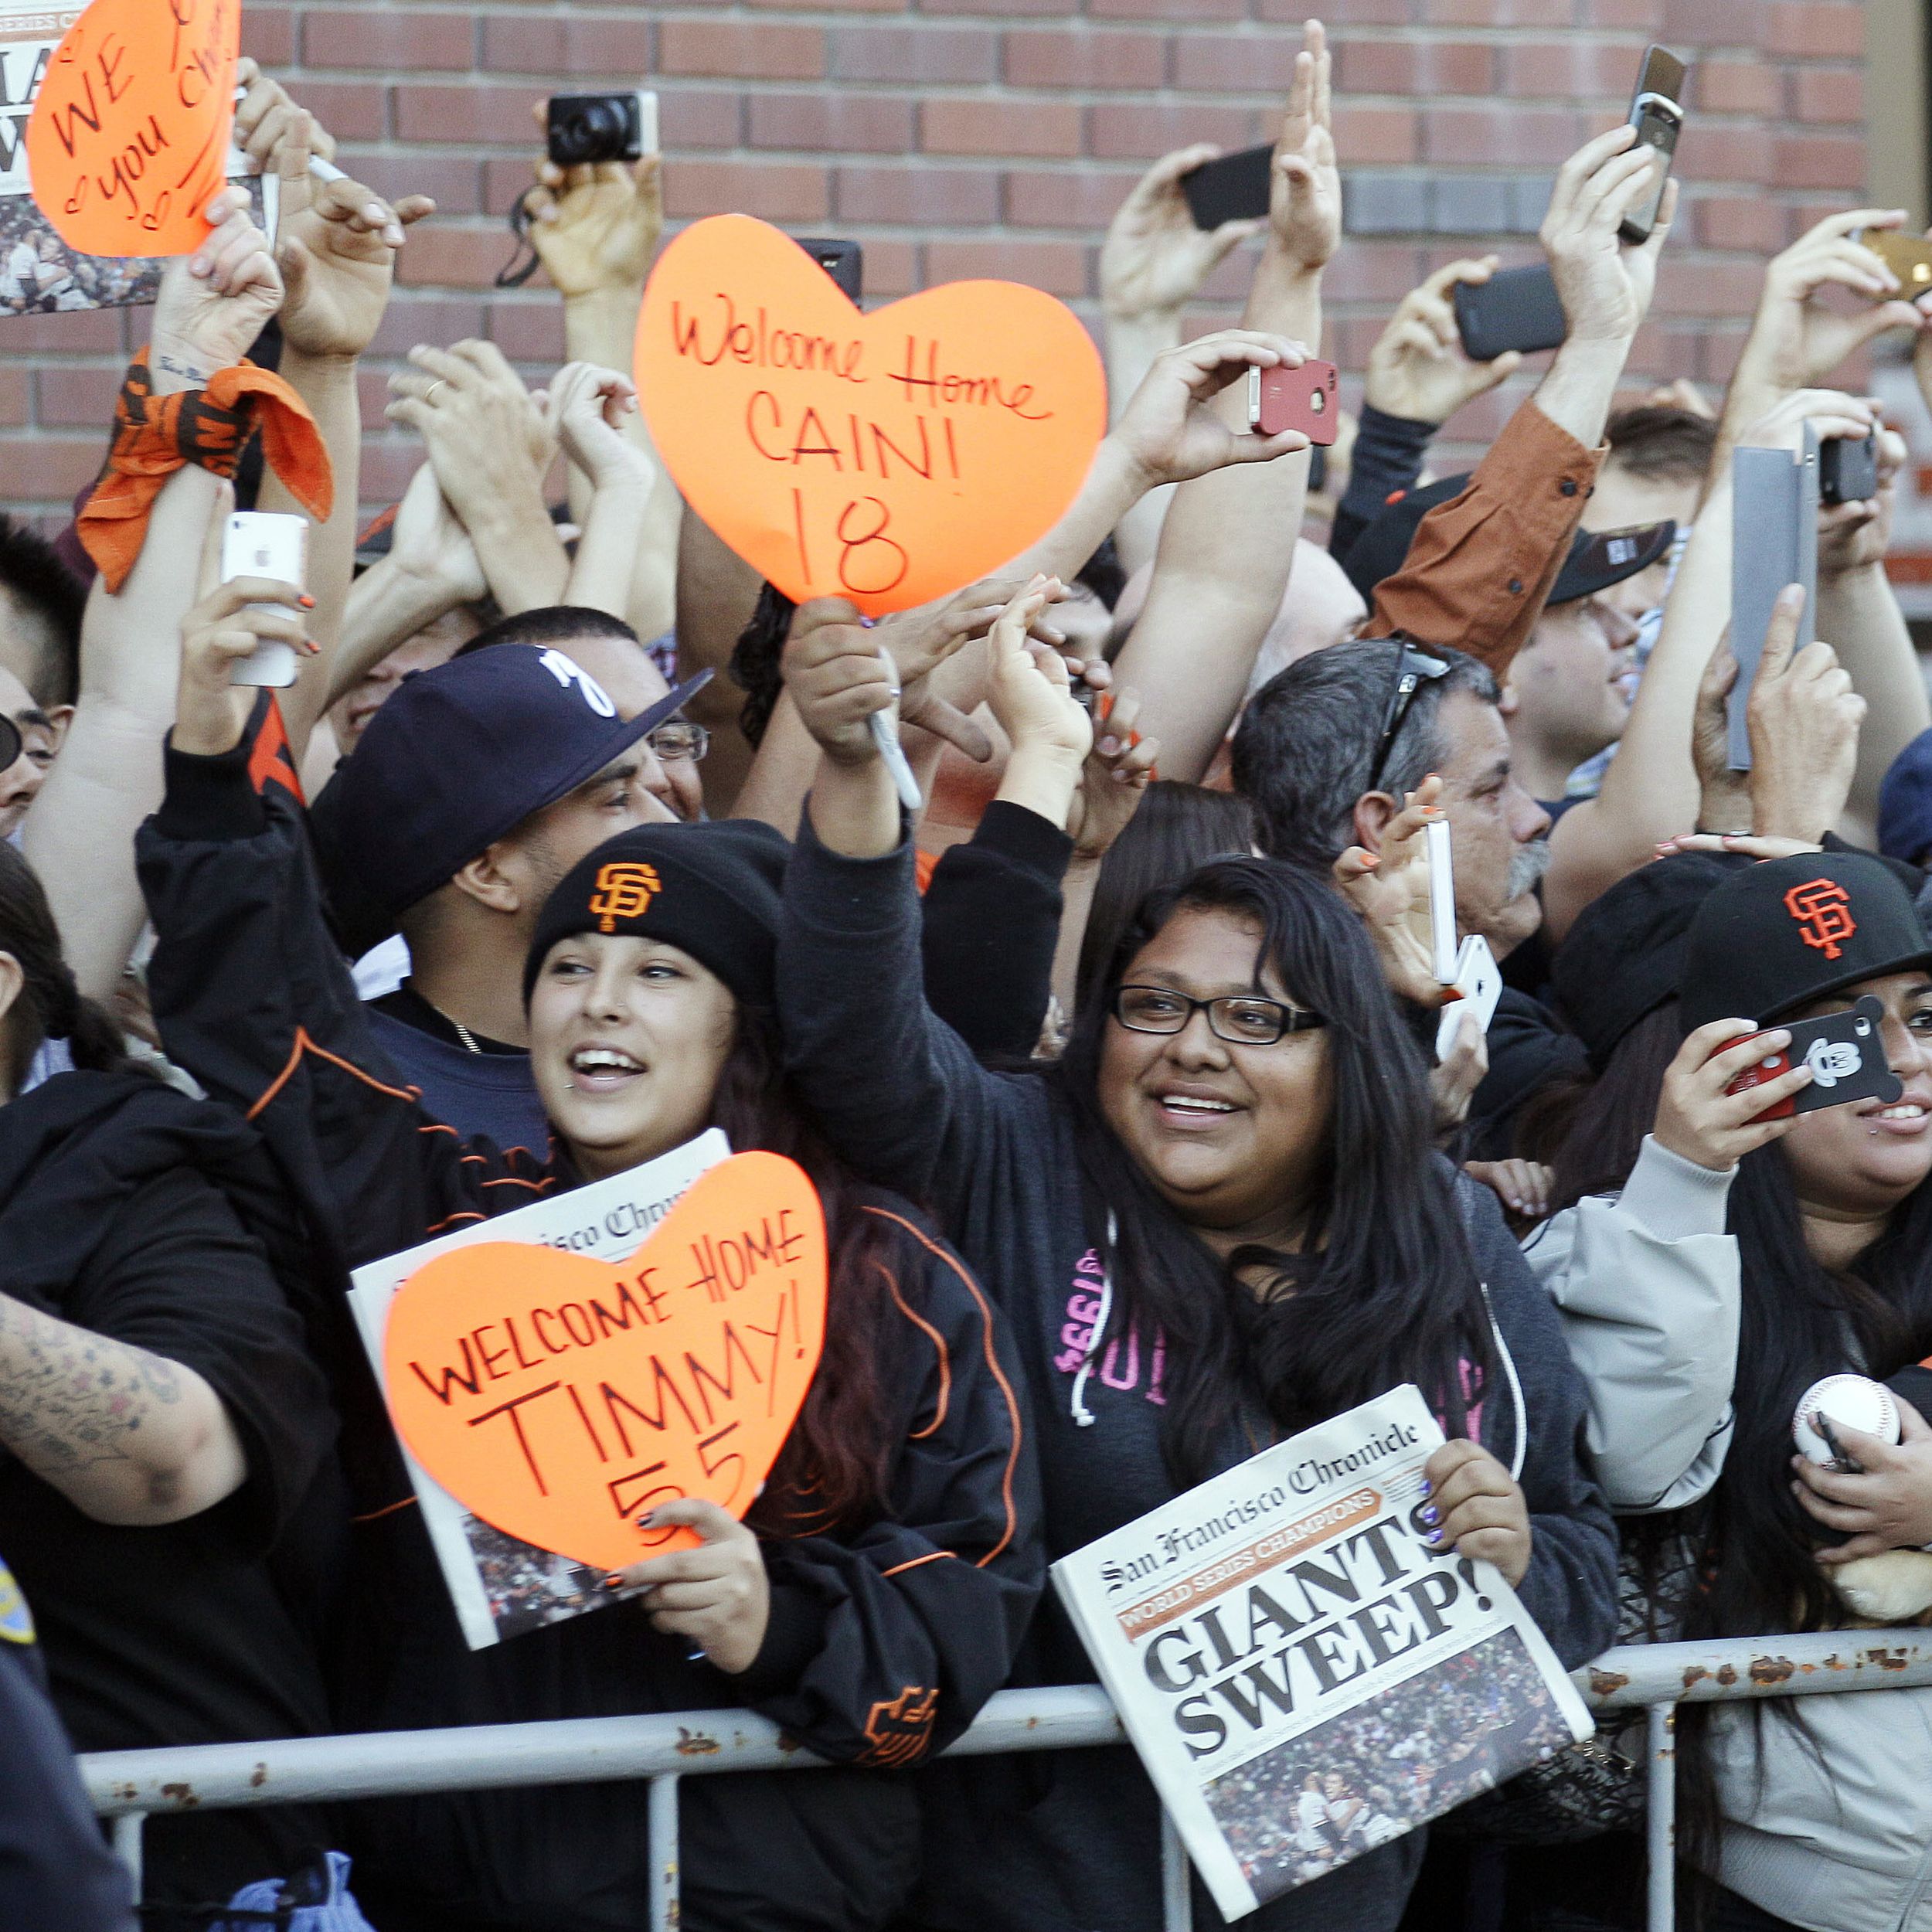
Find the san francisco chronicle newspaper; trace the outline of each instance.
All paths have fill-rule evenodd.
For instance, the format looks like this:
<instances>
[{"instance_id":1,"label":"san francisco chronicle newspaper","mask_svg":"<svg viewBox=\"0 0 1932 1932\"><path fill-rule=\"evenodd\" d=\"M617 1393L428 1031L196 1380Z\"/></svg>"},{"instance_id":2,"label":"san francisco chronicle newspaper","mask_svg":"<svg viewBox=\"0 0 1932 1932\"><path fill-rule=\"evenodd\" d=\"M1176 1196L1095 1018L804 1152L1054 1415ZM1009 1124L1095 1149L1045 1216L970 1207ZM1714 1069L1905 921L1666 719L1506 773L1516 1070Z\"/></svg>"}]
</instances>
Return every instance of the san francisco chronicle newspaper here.
<instances>
[{"instance_id":1,"label":"san francisco chronicle newspaper","mask_svg":"<svg viewBox=\"0 0 1932 1932\"><path fill-rule=\"evenodd\" d=\"M1232 1919L1437 1816L1592 1733L1587 1709L1512 1590L1490 1564L1433 1552L1424 1541L1423 1467L1444 1438L1413 1385L1406 1385L1276 1446L1053 1565L1054 1583L1193 1862L1224 1917Z\"/></svg>"},{"instance_id":2,"label":"san francisco chronicle newspaper","mask_svg":"<svg viewBox=\"0 0 1932 1932\"><path fill-rule=\"evenodd\" d=\"M429 1260L451 1250L481 1243L522 1241L567 1250L601 1262L628 1260L701 1174L730 1156L730 1146L721 1131L713 1129L653 1161L597 1182L469 1226L354 1270L349 1301L379 1384L385 1380L384 1340L389 1308L402 1284ZM398 1440L466 1641L472 1649L489 1647L507 1638L607 1606L623 1596L599 1587L603 1572L520 1541L476 1517L425 1472Z\"/></svg>"}]
</instances>

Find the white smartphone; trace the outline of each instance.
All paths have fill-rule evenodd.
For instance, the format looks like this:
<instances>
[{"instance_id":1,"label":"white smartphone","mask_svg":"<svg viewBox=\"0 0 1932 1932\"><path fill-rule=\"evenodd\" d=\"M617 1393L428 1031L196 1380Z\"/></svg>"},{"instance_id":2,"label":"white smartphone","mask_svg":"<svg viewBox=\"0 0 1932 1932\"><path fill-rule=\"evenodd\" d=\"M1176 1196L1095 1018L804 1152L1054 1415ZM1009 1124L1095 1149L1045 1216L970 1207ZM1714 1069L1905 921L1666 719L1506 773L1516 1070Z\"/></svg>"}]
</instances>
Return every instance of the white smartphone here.
<instances>
[{"instance_id":1,"label":"white smartphone","mask_svg":"<svg viewBox=\"0 0 1932 1932\"><path fill-rule=\"evenodd\" d=\"M1464 1012L1473 1010L1485 1036L1504 987L1498 968L1486 940L1481 934L1472 934L1462 943L1453 984L1462 997L1443 1007L1439 1019L1437 1041L1437 1060L1443 1060L1452 1049Z\"/></svg>"},{"instance_id":2,"label":"white smartphone","mask_svg":"<svg viewBox=\"0 0 1932 1932\"><path fill-rule=\"evenodd\" d=\"M1445 985L1454 982L1458 968L1458 947L1451 828L1446 820L1434 820L1424 826L1430 888L1430 914L1433 975Z\"/></svg>"},{"instance_id":3,"label":"white smartphone","mask_svg":"<svg viewBox=\"0 0 1932 1932\"><path fill-rule=\"evenodd\" d=\"M224 583L241 577L262 577L304 587L308 520L294 514L243 512L230 515L223 535L220 576ZM293 645L280 640L264 641L255 651L236 663L231 672L231 684L287 688L297 680L297 655ZM250 607L282 611L281 606L259 605Z\"/></svg>"}]
</instances>

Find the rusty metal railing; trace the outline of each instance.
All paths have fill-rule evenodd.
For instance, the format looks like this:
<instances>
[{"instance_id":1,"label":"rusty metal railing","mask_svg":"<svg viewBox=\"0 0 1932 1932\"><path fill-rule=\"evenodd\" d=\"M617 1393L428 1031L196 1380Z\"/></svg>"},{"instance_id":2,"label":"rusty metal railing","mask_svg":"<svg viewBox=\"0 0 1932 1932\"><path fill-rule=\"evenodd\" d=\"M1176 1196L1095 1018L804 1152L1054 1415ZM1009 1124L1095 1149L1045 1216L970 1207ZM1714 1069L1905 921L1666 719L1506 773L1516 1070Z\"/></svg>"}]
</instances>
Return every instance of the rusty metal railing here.
<instances>
[{"instance_id":1,"label":"rusty metal railing","mask_svg":"<svg viewBox=\"0 0 1932 1932\"><path fill-rule=\"evenodd\" d=\"M681 1777L743 1770L814 1768L823 1762L783 1739L776 1726L745 1710L723 1710L96 1753L80 1759L82 1777L97 1812L112 1821L115 1848L139 1879L141 1826L147 1815L182 1810L580 1782L648 1779L653 1932L666 1932L677 1923L677 1804ZM1853 1694L1932 1684L1932 1629L1823 1632L1722 1645L1673 1644L1614 1649L1573 1675L1585 1699L1599 1713L1645 1710L1649 1752L1647 1828L1649 1932L1673 1932L1675 1901L1674 1720L1679 1703L1808 1695ZM949 1753L973 1755L1123 1744L1125 1734L1104 1692L1089 1685L1001 1692ZM1178 1835L1164 1818L1162 1889L1165 1932L1189 1932L1191 1922L1187 1863Z\"/></svg>"}]
</instances>

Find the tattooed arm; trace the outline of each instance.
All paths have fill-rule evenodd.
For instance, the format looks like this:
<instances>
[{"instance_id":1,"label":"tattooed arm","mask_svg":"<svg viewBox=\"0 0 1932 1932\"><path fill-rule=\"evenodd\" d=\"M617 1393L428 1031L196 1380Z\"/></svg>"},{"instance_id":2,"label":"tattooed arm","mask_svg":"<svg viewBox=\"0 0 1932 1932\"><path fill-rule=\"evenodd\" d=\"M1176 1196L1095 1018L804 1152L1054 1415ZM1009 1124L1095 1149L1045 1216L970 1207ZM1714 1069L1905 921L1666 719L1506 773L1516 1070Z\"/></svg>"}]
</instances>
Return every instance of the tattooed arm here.
<instances>
[{"instance_id":1,"label":"tattooed arm","mask_svg":"<svg viewBox=\"0 0 1932 1932\"><path fill-rule=\"evenodd\" d=\"M247 1472L244 1451L226 1409L206 1380L192 1369L46 1315L0 1293L0 1443L89 1518L121 1526L156 1526L182 1521L207 1510L240 1488Z\"/></svg>"}]
</instances>

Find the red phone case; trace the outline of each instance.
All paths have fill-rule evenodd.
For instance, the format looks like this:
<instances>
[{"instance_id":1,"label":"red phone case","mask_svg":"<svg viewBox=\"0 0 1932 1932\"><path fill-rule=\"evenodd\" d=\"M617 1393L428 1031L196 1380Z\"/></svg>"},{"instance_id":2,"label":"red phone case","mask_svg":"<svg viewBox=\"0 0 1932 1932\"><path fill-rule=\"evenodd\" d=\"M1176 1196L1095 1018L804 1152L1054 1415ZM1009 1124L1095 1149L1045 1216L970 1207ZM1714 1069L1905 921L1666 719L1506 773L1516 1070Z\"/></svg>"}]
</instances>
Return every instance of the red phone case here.
<instances>
[{"instance_id":1,"label":"red phone case","mask_svg":"<svg viewBox=\"0 0 1932 1932\"><path fill-rule=\"evenodd\" d=\"M1253 371L1250 386L1250 426L1266 436L1297 430L1308 435L1311 444L1328 447L1335 442L1338 427L1338 369L1333 363L1311 359L1295 369L1280 367Z\"/></svg>"}]
</instances>

